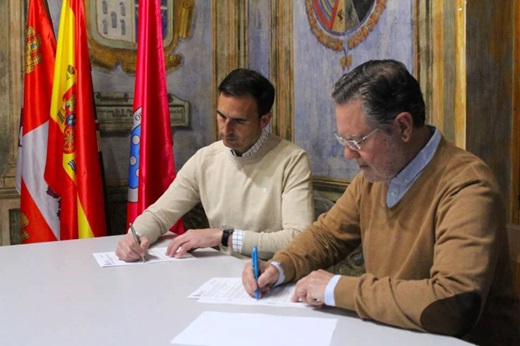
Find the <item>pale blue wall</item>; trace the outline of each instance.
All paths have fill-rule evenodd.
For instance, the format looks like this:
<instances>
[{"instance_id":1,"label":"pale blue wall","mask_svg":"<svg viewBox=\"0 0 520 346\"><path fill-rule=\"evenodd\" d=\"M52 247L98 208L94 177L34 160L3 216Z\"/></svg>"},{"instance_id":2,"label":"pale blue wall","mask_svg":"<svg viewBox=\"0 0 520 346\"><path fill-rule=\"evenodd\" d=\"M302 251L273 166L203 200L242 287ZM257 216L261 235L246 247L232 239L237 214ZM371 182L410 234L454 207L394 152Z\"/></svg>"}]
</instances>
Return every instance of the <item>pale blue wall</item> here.
<instances>
[{"instance_id":1,"label":"pale blue wall","mask_svg":"<svg viewBox=\"0 0 520 346\"><path fill-rule=\"evenodd\" d=\"M175 52L183 57L183 64L173 72L168 73L168 91L181 98L190 102L191 112L189 129L175 129L174 138L174 145L176 165L180 167L200 148L211 143L214 139L214 123L216 114L213 108L213 50L212 33L211 1L196 1L194 20L191 38L181 40Z\"/></svg>"},{"instance_id":2,"label":"pale blue wall","mask_svg":"<svg viewBox=\"0 0 520 346\"><path fill-rule=\"evenodd\" d=\"M269 79L270 63L269 59L270 49L270 2L268 1L249 0L248 4L248 42L249 68L253 69L261 73Z\"/></svg>"}]
</instances>

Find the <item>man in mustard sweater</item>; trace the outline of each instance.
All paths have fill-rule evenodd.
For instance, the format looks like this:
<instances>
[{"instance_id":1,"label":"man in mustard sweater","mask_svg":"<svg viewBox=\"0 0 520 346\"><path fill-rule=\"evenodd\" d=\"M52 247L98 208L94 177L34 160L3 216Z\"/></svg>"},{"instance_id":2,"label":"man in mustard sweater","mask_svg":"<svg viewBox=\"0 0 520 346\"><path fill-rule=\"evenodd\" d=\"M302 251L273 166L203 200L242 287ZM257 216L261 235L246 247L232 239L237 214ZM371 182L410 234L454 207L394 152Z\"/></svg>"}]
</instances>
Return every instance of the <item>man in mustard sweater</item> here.
<instances>
[{"instance_id":1,"label":"man in mustard sweater","mask_svg":"<svg viewBox=\"0 0 520 346\"><path fill-rule=\"evenodd\" d=\"M201 247L222 246L225 251L250 256L254 245L258 247L259 258L269 259L279 249L283 248L299 233L313 221L314 213L310 165L306 152L294 144L268 133L265 129L272 116L271 109L275 96L274 87L267 79L257 72L245 69L238 69L231 72L219 85L219 96L216 114L221 140L199 150L184 165L166 192L137 218L133 225L140 237L140 247L129 232L118 243L116 253L121 260L134 261L144 256L149 245L170 229L176 221L201 201L211 228L192 230L174 238L167 248L167 255L181 257L188 251Z\"/></svg>"},{"instance_id":2,"label":"man in mustard sweater","mask_svg":"<svg viewBox=\"0 0 520 346\"><path fill-rule=\"evenodd\" d=\"M435 127L425 125L425 106L419 85L403 64L391 60L367 62L341 77L336 84L333 93L338 132L336 137L345 148L344 154L347 159L356 160L361 170L332 209L317 220L284 249L276 253L270 263L260 262L261 275L256 283L249 263L244 267L243 280L246 291L253 296L257 286L263 293L274 285L298 280L293 299L316 306L329 305L354 311L361 317L404 328L454 336L479 344L492 345L520 345L519 303L514 293L509 259L504 206L498 185L489 168L477 157L447 142ZM337 264L361 243L367 272L359 277L337 276L321 269Z\"/></svg>"}]
</instances>

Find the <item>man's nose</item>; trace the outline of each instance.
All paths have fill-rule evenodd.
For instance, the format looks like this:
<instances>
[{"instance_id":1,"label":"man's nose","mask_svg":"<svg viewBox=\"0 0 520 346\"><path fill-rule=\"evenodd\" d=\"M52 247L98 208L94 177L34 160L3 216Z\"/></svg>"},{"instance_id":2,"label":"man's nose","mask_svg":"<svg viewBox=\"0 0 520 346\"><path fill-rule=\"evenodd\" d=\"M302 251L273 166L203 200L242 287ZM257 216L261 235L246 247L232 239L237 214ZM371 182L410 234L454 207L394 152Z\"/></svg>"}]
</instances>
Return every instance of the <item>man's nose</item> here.
<instances>
[{"instance_id":1,"label":"man's nose","mask_svg":"<svg viewBox=\"0 0 520 346\"><path fill-rule=\"evenodd\" d=\"M234 121L229 119L225 119L227 120L224 123L224 128L223 126L224 132L225 133L229 133L233 131L234 123Z\"/></svg>"},{"instance_id":2,"label":"man's nose","mask_svg":"<svg viewBox=\"0 0 520 346\"><path fill-rule=\"evenodd\" d=\"M348 145L344 147L344 156L347 160L351 160L357 158L361 157L360 156L358 151L351 149Z\"/></svg>"}]
</instances>

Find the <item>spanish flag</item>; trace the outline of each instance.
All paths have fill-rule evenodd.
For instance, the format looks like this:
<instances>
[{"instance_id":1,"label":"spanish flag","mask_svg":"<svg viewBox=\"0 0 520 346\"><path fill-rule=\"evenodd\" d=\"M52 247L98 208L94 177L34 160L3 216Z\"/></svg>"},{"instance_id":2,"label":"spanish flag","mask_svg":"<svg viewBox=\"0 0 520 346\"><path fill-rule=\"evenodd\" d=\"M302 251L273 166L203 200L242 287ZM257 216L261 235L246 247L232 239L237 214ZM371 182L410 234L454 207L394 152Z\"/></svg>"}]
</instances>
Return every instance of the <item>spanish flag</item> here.
<instances>
[{"instance_id":1,"label":"spanish flag","mask_svg":"<svg viewBox=\"0 0 520 346\"><path fill-rule=\"evenodd\" d=\"M133 223L134 219L150 205L158 199L176 177L174 161L173 147L166 82L163 37L161 19L167 15L162 13L159 0L140 0L138 11L138 33L136 75L134 91L133 118L133 126L131 134L128 201L127 206L127 224ZM184 232L184 227L181 219L172 227L171 231L180 234Z\"/></svg>"},{"instance_id":2,"label":"spanish flag","mask_svg":"<svg viewBox=\"0 0 520 346\"><path fill-rule=\"evenodd\" d=\"M55 38L48 12L43 0L31 0L28 5L28 13L26 25L24 91L22 116L20 126L16 179L17 190L20 194L21 225L20 232L20 243L30 243L50 241L55 241L59 239L59 206L57 197L44 179L44 174L47 152L48 130L50 115L50 107L56 46Z\"/></svg>"},{"instance_id":3,"label":"spanish flag","mask_svg":"<svg viewBox=\"0 0 520 346\"><path fill-rule=\"evenodd\" d=\"M106 222L104 200L103 174L97 121L94 109L93 91L85 21L85 13L83 0L64 0L62 4L55 65L50 115L48 150L45 178L60 198L60 240L106 236Z\"/></svg>"}]
</instances>

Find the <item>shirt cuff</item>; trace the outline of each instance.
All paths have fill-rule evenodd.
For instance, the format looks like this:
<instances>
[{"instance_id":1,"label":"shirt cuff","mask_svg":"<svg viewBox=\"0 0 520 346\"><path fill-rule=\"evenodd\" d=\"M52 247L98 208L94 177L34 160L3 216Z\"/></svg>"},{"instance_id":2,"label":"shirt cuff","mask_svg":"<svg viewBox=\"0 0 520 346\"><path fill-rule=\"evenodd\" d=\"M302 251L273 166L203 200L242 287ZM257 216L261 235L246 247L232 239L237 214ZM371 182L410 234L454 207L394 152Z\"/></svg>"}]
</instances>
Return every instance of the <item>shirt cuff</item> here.
<instances>
[{"instance_id":1,"label":"shirt cuff","mask_svg":"<svg viewBox=\"0 0 520 346\"><path fill-rule=\"evenodd\" d=\"M275 261L271 261L270 264L272 264L279 272L279 277L278 279L273 286L274 287L275 287L283 283L285 279L284 271L280 263Z\"/></svg>"},{"instance_id":2,"label":"shirt cuff","mask_svg":"<svg viewBox=\"0 0 520 346\"><path fill-rule=\"evenodd\" d=\"M324 298L324 303L329 306L335 306L334 290L338 282L341 277L341 275L334 275L327 285L325 289Z\"/></svg>"},{"instance_id":3,"label":"shirt cuff","mask_svg":"<svg viewBox=\"0 0 520 346\"><path fill-rule=\"evenodd\" d=\"M231 246L233 251L239 253L241 253L244 240L244 235L245 231L241 230L235 229L233 233L232 234L232 242Z\"/></svg>"}]
</instances>

